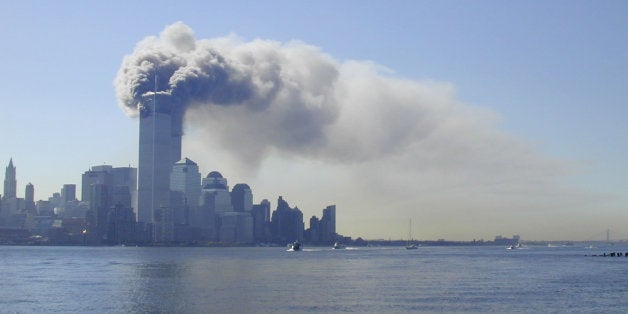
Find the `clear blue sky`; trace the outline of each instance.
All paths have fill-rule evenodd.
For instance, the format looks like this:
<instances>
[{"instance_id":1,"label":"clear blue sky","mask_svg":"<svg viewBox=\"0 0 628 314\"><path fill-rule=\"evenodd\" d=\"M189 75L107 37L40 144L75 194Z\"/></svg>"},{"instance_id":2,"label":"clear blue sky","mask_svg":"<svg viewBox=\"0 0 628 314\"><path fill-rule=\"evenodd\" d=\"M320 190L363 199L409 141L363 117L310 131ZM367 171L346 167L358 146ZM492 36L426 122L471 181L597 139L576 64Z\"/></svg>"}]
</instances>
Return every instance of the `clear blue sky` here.
<instances>
[{"instance_id":1,"label":"clear blue sky","mask_svg":"<svg viewBox=\"0 0 628 314\"><path fill-rule=\"evenodd\" d=\"M526 189L508 190L514 196L509 204L507 194L497 188L485 192L486 199L500 193L498 204L491 208L486 200L468 208L459 204L472 202L472 189L452 197L461 200L458 205L432 195L413 203L395 202L401 209L384 216L382 206L373 209L345 194L360 192L337 185L335 189L347 192L340 196L325 188L313 198L317 183L292 182L293 190L278 183L293 180L297 175L281 174L292 169L301 176L322 163L280 165L283 157L267 160L255 177L231 173L215 161L208 165L197 159L204 171L222 170L232 185L240 181L251 182L256 201L269 197L275 207L276 196L283 194L292 205L299 205L307 217L318 215L328 203L338 202L338 231L353 236L404 238L407 217L413 218L417 238L489 238L498 234L521 233L523 238L588 239L608 228L628 239L628 134L625 122L628 118L628 18L628 1L239 1L229 2L203 1L1 1L0 6L1 74L0 79L0 162L4 167L12 156L18 172L18 195L23 195L23 187L30 181L36 186L36 199L44 199L67 183L80 184L80 174L96 164L137 165L137 121L127 118L118 106L112 82L124 57L132 52L137 42L148 36L156 36L168 25L181 20L193 30L197 39L207 39L235 34L246 41L258 38L284 42L297 40L317 47L341 64L349 60L369 61L392 70L383 76L410 81L431 80L453 86L460 104L489 111L499 118L493 129L522 143L537 155L569 165L569 171L551 179L560 196L536 207L537 194ZM314 175L313 182L329 181L342 165L333 164L322 174ZM588 200L587 206L576 206L567 199L574 195ZM527 210L506 208L527 198ZM513 217L522 223L501 223ZM469 224L469 217L477 217L478 223ZM434 208L413 211L406 208ZM377 227L383 220L389 227ZM360 220L349 217L360 213ZM486 223L496 217L494 224Z\"/></svg>"}]
</instances>

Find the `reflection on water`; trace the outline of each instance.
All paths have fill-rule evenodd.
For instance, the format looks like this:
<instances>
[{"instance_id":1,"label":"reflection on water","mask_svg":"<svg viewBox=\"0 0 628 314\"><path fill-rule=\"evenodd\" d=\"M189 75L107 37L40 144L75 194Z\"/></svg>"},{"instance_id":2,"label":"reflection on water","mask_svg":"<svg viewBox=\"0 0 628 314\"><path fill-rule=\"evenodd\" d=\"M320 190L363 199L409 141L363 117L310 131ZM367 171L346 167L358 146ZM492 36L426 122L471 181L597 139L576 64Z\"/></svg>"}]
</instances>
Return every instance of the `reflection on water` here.
<instances>
[{"instance_id":1,"label":"reflection on water","mask_svg":"<svg viewBox=\"0 0 628 314\"><path fill-rule=\"evenodd\" d=\"M144 263L140 262L132 264L133 269L133 273L127 280L129 287L132 287L129 293L127 301L131 306L132 312L140 312L145 311L154 312L158 311L179 312L185 311L185 303L181 304L182 299L181 296L187 295L180 290L182 280L187 277L185 266L173 262L156 262Z\"/></svg>"},{"instance_id":2,"label":"reflection on water","mask_svg":"<svg viewBox=\"0 0 628 314\"><path fill-rule=\"evenodd\" d=\"M264 258L258 258L231 251L237 249L217 249L197 248L189 249L184 256L178 255L177 249L161 248L159 252L155 252L154 248L149 248L134 257L135 261L128 264L133 270L127 280L130 290L126 298L130 311L197 312L205 312L209 311L224 312L230 311L249 312L259 311L260 298L254 296L264 294L268 284L272 282L272 274L265 268L273 265L265 262ZM272 302L276 295L268 294L268 302Z\"/></svg>"},{"instance_id":3,"label":"reflection on water","mask_svg":"<svg viewBox=\"0 0 628 314\"><path fill-rule=\"evenodd\" d=\"M172 263L166 263L152 262L154 263L141 264L137 266L138 277L143 278L150 278L154 279L163 278L169 278L174 279L179 278L184 275L184 266Z\"/></svg>"}]
</instances>

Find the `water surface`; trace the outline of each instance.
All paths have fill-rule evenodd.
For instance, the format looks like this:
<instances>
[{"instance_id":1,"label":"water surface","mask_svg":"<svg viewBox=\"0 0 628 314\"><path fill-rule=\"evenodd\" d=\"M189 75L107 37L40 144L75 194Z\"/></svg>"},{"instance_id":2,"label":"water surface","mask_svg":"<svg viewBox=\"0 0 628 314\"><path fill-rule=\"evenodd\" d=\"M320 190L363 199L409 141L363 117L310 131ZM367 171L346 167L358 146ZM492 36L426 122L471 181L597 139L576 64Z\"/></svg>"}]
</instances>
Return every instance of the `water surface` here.
<instances>
[{"instance_id":1,"label":"water surface","mask_svg":"<svg viewBox=\"0 0 628 314\"><path fill-rule=\"evenodd\" d=\"M249 313L304 312L315 313L344 312L377 313L440 312L526 312L607 312L628 313L628 281L624 278L628 270L628 257L592 257L587 255L613 251L628 252L628 248L533 247L517 250L507 250L503 247L420 247L417 251L400 248L349 248L341 251L328 248L306 248L301 252L286 252L285 248L199 248L135 247L34 247L0 246L0 312L178 312Z\"/></svg>"}]
</instances>

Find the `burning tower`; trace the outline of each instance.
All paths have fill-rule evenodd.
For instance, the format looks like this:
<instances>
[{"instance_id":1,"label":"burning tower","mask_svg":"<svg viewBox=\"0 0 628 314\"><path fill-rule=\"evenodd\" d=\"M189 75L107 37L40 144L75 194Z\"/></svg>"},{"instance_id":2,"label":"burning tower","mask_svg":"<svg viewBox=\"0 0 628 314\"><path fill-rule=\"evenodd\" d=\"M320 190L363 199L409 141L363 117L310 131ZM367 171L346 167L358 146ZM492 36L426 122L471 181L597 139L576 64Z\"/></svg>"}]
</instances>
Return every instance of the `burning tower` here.
<instances>
[{"instance_id":1,"label":"burning tower","mask_svg":"<svg viewBox=\"0 0 628 314\"><path fill-rule=\"evenodd\" d=\"M171 105L171 101L167 95L163 96L158 93L154 93L150 97L146 97L140 107L138 178L138 203L137 216L138 222L150 223L155 222L155 209L169 207L170 181L170 175L173 165L181 159L182 121L183 112L179 107Z\"/></svg>"}]
</instances>

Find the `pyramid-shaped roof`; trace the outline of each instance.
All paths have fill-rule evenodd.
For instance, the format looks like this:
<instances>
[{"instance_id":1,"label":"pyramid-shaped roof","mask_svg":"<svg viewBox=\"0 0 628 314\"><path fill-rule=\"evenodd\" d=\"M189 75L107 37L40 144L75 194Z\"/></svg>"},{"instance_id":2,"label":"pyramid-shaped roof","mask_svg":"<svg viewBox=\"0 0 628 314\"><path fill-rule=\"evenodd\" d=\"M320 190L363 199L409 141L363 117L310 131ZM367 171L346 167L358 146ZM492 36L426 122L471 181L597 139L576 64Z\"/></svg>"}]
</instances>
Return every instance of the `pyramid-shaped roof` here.
<instances>
[{"instance_id":1,"label":"pyramid-shaped roof","mask_svg":"<svg viewBox=\"0 0 628 314\"><path fill-rule=\"evenodd\" d=\"M175 164L180 165L184 164L185 165L190 165L197 166L197 164L193 161L188 158L185 158L181 160L175 163Z\"/></svg>"}]
</instances>

